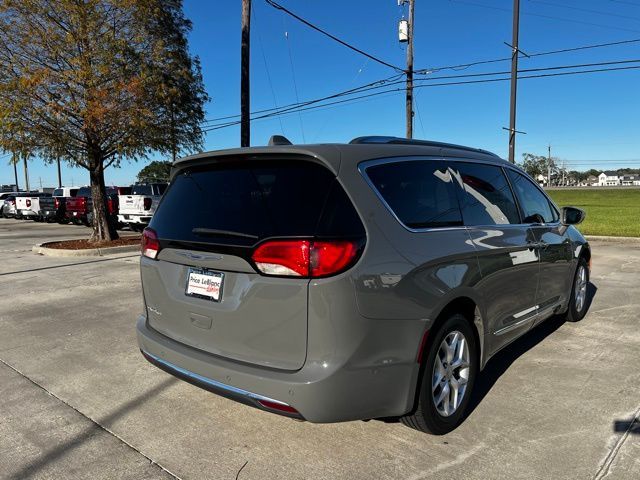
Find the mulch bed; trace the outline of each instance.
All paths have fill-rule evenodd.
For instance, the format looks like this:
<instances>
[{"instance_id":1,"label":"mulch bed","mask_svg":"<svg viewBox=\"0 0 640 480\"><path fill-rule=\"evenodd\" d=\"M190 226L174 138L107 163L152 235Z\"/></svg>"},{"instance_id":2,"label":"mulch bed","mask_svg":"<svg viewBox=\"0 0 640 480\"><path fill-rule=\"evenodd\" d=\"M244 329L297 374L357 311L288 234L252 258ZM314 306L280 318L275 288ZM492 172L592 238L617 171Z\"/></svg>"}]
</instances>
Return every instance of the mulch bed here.
<instances>
[{"instance_id":1,"label":"mulch bed","mask_svg":"<svg viewBox=\"0 0 640 480\"><path fill-rule=\"evenodd\" d=\"M101 242L90 243L88 239L83 239L64 241L45 243L41 246L48 248L58 249L77 250L100 248L135 245L139 245L141 240L141 236L125 236L113 241L99 241Z\"/></svg>"}]
</instances>

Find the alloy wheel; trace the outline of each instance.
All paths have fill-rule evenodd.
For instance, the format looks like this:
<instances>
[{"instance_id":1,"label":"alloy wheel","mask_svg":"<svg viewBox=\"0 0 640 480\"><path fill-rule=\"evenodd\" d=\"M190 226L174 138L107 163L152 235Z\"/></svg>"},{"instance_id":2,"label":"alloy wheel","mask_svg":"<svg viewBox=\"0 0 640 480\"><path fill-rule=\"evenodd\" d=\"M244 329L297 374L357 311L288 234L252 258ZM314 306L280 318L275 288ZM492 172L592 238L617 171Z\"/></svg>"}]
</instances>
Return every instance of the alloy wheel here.
<instances>
[{"instance_id":1,"label":"alloy wheel","mask_svg":"<svg viewBox=\"0 0 640 480\"><path fill-rule=\"evenodd\" d=\"M461 332L456 330L449 333L440 344L435 360L432 376L432 398L437 411L442 416L447 417L455 413L462 402L467 389L470 371L470 359L469 348L467 340Z\"/></svg>"}]
</instances>

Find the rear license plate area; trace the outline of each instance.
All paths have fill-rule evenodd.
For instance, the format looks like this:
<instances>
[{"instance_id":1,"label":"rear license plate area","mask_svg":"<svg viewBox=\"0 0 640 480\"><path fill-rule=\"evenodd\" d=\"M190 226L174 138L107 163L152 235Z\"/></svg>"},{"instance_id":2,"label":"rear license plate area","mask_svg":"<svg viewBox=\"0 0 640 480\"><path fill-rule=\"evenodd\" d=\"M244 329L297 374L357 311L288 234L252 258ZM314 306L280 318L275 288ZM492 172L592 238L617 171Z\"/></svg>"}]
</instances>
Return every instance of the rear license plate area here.
<instances>
[{"instance_id":1,"label":"rear license plate area","mask_svg":"<svg viewBox=\"0 0 640 480\"><path fill-rule=\"evenodd\" d=\"M224 275L223 273L204 269L190 268L187 275L187 282L185 292L186 295L216 302L220 301L223 289Z\"/></svg>"}]
</instances>

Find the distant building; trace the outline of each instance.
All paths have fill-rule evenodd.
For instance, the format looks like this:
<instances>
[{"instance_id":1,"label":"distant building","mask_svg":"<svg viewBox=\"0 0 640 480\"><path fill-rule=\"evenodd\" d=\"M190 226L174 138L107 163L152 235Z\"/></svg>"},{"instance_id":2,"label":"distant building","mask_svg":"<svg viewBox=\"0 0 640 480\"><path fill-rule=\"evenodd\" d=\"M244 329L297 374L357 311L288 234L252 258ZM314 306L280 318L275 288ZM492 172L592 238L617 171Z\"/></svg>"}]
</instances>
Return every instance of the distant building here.
<instances>
[{"instance_id":1,"label":"distant building","mask_svg":"<svg viewBox=\"0 0 640 480\"><path fill-rule=\"evenodd\" d=\"M593 175L589 175L585 181L584 182L585 186L597 186L599 182L599 178L597 176Z\"/></svg>"},{"instance_id":2,"label":"distant building","mask_svg":"<svg viewBox=\"0 0 640 480\"><path fill-rule=\"evenodd\" d=\"M616 171L603 171L598 177L598 186L617 186L621 184L621 178Z\"/></svg>"},{"instance_id":3,"label":"distant building","mask_svg":"<svg viewBox=\"0 0 640 480\"><path fill-rule=\"evenodd\" d=\"M621 185L626 186L640 186L640 175L636 174L634 175L624 175L620 177L620 179Z\"/></svg>"}]
</instances>

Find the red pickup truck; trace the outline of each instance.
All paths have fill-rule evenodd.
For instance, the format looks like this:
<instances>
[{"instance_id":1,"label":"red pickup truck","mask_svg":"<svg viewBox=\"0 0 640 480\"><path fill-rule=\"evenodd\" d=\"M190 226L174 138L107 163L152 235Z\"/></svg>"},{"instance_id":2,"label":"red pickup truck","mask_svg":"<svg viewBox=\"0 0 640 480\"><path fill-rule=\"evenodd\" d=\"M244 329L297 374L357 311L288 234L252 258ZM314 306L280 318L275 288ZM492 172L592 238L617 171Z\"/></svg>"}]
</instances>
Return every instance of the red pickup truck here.
<instances>
[{"instance_id":1,"label":"red pickup truck","mask_svg":"<svg viewBox=\"0 0 640 480\"><path fill-rule=\"evenodd\" d=\"M92 225L93 210L91 192L91 187L81 187L78 191L75 197L66 197L66 210L65 215L68 220L74 223L79 224ZM112 217L114 221L117 221L118 209L118 195L121 194L125 195L131 192L131 187L106 187L108 214Z\"/></svg>"}]
</instances>

